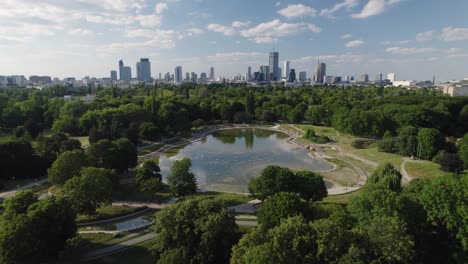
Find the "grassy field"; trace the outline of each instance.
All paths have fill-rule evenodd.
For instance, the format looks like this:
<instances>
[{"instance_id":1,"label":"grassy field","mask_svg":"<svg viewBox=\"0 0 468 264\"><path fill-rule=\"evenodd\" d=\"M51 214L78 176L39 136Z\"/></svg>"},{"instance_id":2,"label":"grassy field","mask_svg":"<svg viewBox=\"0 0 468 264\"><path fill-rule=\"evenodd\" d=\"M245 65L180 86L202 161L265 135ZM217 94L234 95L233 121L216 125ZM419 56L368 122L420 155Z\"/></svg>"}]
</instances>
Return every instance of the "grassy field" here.
<instances>
[{"instance_id":1,"label":"grassy field","mask_svg":"<svg viewBox=\"0 0 468 264\"><path fill-rule=\"evenodd\" d=\"M245 203L253 199L251 197L250 199L247 195L243 195L231 193L211 192L200 192L193 195L187 197L187 198L202 199L206 198L211 199L217 199L221 200L225 202L226 206L233 206Z\"/></svg>"},{"instance_id":2,"label":"grassy field","mask_svg":"<svg viewBox=\"0 0 468 264\"><path fill-rule=\"evenodd\" d=\"M355 191L350 193L340 195L336 195L328 196L325 198L324 198L322 202L325 203L326 203L347 204L351 198L359 195L360 194L360 190Z\"/></svg>"},{"instance_id":3,"label":"grassy field","mask_svg":"<svg viewBox=\"0 0 468 264\"><path fill-rule=\"evenodd\" d=\"M95 215L90 216L84 215L79 215L77 218L77 223L84 223L89 222L109 219L118 217L134 213L146 209L146 207L140 207L118 206L105 206L97 209L97 214Z\"/></svg>"},{"instance_id":4,"label":"grassy field","mask_svg":"<svg viewBox=\"0 0 468 264\"><path fill-rule=\"evenodd\" d=\"M130 183L128 184L120 185L118 189L113 193L113 200L118 201L123 201L146 202L164 202L172 197L171 193L168 191L152 194L148 192L143 192L137 187L135 183Z\"/></svg>"},{"instance_id":5,"label":"grassy field","mask_svg":"<svg viewBox=\"0 0 468 264\"><path fill-rule=\"evenodd\" d=\"M437 164L430 161L419 161L415 162L409 161L405 163L405 169L406 171L411 177L419 179L430 179L438 177L451 175L451 173L440 170L440 165Z\"/></svg>"},{"instance_id":6,"label":"grassy field","mask_svg":"<svg viewBox=\"0 0 468 264\"><path fill-rule=\"evenodd\" d=\"M151 240L146 242L133 246L121 252L108 256L104 257L100 259L85 262L91 264L105 264L109 263L116 264L126 264L130 263L135 264L139 264L156 263L157 260L156 257L151 254L150 249L152 244Z\"/></svg>"}]
</instances>

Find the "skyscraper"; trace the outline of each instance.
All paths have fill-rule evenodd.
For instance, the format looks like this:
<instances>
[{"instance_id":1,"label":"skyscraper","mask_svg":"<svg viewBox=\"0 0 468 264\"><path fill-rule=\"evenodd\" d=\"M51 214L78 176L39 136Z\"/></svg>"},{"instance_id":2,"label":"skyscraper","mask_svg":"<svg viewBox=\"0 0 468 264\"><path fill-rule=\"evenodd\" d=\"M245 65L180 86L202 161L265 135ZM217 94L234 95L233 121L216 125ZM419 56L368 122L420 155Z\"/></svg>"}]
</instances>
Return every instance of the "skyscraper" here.
<instances>
[{"instance_id":1,"label":"skyscraper","mask_svg":"<svg viewBox=\"0 0 468 264\"><path fill-rule=\"evenodd\" d=\"M270 70L268 65L262 65L264 66L260 66L260 71L262 75L263 76L262 81L269 81L270 79L269 80L270 74Z\"/></svg>"},{"instance_id":2,"label":"skyscraper","mask_svg":"<svg viewBox=\"0 0 468 264\"><path fill-rule=\"evenodd\" d=\"M304 72L299 72L299 81L302 82L306 82L307 78L307 76L306 72L302 71Z\"/></svg>"},{"instance_id":3,"label":"skyscraper","mask_svg":"<svg viewBox=\"0 0 468 264\"><path fill-rule=\"evenodd\" d=\"M175 68L174 81L175 84L179 84L183 82L182 69L182 67L180 66L178 66Z\"/></svg>"},{"instance_id":4,"label":"skyscraper","mask_svg":"<svg viewBox=\"0 0 468 264\"><path fill-rule=\"evenodd\" d=\"M375 79L375 81L382 81L383 76L381 72L380 74L376 74Z\"/></svg>"},{"instance_id":5,"label":"skyscraper","mask_svg":"<svg viewBox=\"0 0 468 264\"><path fill-rule=\"evenodd\" d=\"M113 70L110 72L111 78L112 81L117 80L117 71Z\"/></svg>"},{"instance_id":6,"label":"skyscraper","mask_svg":"<svg viewBox=\"0 0 468 264\"><path fill-rule=\"evenodd\" d=\"M290 61L284 61L283 74L283 76L281 76L287 80L289 79L290 65Z\"/></svg>"},{"instance_id":7,"label":"skyscraper","mask_svg":"<svg viewBox=\"0 0 468 264\"><path fill-rule=\"evenodd\" d=\"M123 60L120 60L119 63L119 79L122 80L123 80L123 71L124 65Z\"/></svg>"},{"instance_id":8,"label":"skyscraper","mask_svg":"<svg viewBox=\"0 0 468 264\"><path fill-rule=\"evenodd\" d=\"M214 80L215 76L214 78L214 67L210 67L210 74L209 78L210 80Z\"/></svg>"},{"instance_id":9,"label":"skyscraper","mask_svg":"<svg viewBox=\"0 0 468 264\"><path fill-rule=\"evenodd\" d=\"M129 81L131 78L131 68L127 66L124 66L123 60L120 60L119 63L119 70L120 78L118 79L125 81Z\"/></svg>"},{"instance_id":10,"label":"skyscraper","mask_svg":"<svg viewBox=\"0 0 468 264\"><path fill-rule=\"evenodd\" d=\"M280 79L278 68L279 66L279 53L277 52L270 52L269 57L269 69L272 74L273 79L270 81L276 81Z\"/></svg>"},{"instance_id":11,"label":"skyscraper","mask_svg":"<svg viewBox=\"0 0 468 264\"><path fill-rule=\"evenodd\" d=\"M396 79L396 74L394 73L388 73L387 78L389 80L391 81L389 82L394 82Z\"/></svg>"},{"instance_id":12,"label":"skyscraper","mask_svg":"<svg viewBox=\"0 0 468 264\"><path fill-rule=\"evenodd\" d=\"M365 83L369 82L369 75L367 74L362 74L360 78L360 81Z\"/></svg>"},{"instance_id":13,"label":"skyscraper","mask_svg":"<svg viewBox=\"0 0 468 264\"><path fill-rule=\"evenodd\" d=\"M137 79L141 81L147 82L151 81L151 66L150 62L148 58L141 58L139 63L138 61L136 65L137 69Z\"/></svg>"},{"instance_id":14,"label":"skyscraper","mask_svg":"<svg viewBox=\"0 0 468 264\"><path fill-rule=\"evenodd\" d=\"M290 69L290 71L288 81L291 83L295 82L296 78L295 69Z\"/></svg>"},{"instance_id":15,"label":"skyscraper","mask_svg":"<svg viewBox=\"0 0 468 264\"><path fill-rule=\"evenodd\" d=\"M324 63L320 63L320 61L318 61L315 70L315 80L313 80L317 83L323 83L324 81L324 76L326 76L326 64Z\"/></svg>"},{"instance_id":16,"label":"skyscraper","mask_svg":"<svg viewBox=\"0 0 468 264\"><path fill-rule=\"evenodd\" d=\"M251 67L250 65L248 68L247 77L247 81L251 81L252 80Z\"/></svg>"},{"instance_id":17,"label":"skyscraper","mask_svg":"<svg viewBox=\"0 0 468 264\"><path fill-rule=\"evenodd\" d=\"M200 82L202 83L206 83L207 79L207 74L204 72L200 74Z\"/></svg>"}]
</instances>

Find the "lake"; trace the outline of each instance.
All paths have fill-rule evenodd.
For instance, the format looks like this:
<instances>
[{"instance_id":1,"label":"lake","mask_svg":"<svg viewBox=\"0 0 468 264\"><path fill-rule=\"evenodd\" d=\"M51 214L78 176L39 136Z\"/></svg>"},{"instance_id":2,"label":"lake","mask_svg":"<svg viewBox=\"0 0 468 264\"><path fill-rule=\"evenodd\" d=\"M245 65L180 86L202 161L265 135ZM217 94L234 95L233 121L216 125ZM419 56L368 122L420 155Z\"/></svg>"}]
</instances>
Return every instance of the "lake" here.
<instances>
[{"instance_id":1,"label":"lake","mask_svg":"<svg viewBox=\"0 0 468 264\"><path fill-rule=\"evenodd\" d=\"M270 130L253 128L221 130L208 135L200 141L193 143L181 148L178 152L161 156L159 162L164 182L169 173L172 162L187 157L192 160L192 171L197 175L197 179L200 189L214 191L247 192L247 186L250 179L259 176L264 168L269 165L276 165L297 170L323 171L332 169L332 165L324 161L311 158L308 150L297 147L287 142L289 135L279 132Z\"/></svg>"}]
</instances>

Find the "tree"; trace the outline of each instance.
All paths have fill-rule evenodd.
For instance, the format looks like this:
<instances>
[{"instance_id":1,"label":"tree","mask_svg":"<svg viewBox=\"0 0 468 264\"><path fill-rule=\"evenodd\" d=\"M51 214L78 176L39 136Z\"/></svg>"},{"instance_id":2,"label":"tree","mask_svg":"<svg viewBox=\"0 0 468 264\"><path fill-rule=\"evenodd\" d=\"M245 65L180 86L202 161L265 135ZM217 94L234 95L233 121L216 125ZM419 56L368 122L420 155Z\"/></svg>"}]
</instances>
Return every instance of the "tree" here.
<instances>
[{"instance_id":1,"label":"tree","mask_svg":"<svg viewBox=\"0 0 468 264\"><path fill-rule=\"evenodd\" d=\"M382 186L388 189L396 192L401 191L401 182L402 176L400 172L394 168L394 166L390 163L385 163L378 166L371 175L368 179L367 183L369 184L378 185Z\"/></svg>"},{"instance_id":2,"label":"tree","mask_svg":"<svg viewBox=\"0 0 468 264\"><path fill-rule=\"evenodd\" d=\"M4 215L5 217L10 216L21 214L26 214L29 207L30 206L38 201L38 199L37 195L33 192L29 190L24 190L26 191L21 191L17 192L14 196L4 201Z\"/></svg>"},{"instance_id":3,"label":"tree","mask_svg":"<svg viewBox=\"0 0 468 264\"><path fill-rule=\"evenodd\" d=\"M52 163L57 157L59 155L66 151L71 151L77 149L81 149L81 144L78 140L69 138L63 133L55 133L47 137L41 136L37 139L37 143L36 150L37 154L46 159Z\"/></svg>"},{"instance_id":4,"label":"tree","mask_svg":"<svg viewBox=\"0 0 468 264\"><path fill-rule=\"evenodd\" d=\"M31 145L32 144L23 139L11 138L3 137L5 138L0 138L0 178L6 179L17 178L33 178L37 177L42 176L43 171L36 165L37 158Z\"/></svg>"},{"instance_id":5,"label":"tree","mask_svg":"<svg viewBox=\"0 0 468 264\"><path fill-rule=\"evenodd\" d=\"M301 213L306 209L306 204L300 200L297 194L291 193L280 192L265 201L258 210L257 215L259 224L261 224L266 228L271 228L280 224L282 220L294 216L303 214Z\"/></svg>"},{"instance_id":6,"label":"tree","mask_svg":"<svg viewBox=\"0 0 468 264\"><path fill-rule=\"evenodd\" d=\"M71 208L67 201L55 196L51 196L31 204L27 207L26 212L24 210L18 211L10 210L6 210L0 218L0 263L44 263L56 260L60 251L64 249L67 240L75 235L77 229L75 221L76 214Z\"/></svg>"},{"instance_id":7,"label":"tree","mask_svg":"<svg viewBox=\"0 0 468 264\"><path fill-rule=\"evenodd\" d=\"M301 197L308 201L313 201L315 202L320 201L327 196L328 192L323 178L320 174L310 171L300 171L295 173L294 179L296 184L296 191Z\"/></svg>"},{"instance_id":8,"label":"tree","mask_svg":"<svg viewBox=\"0 0 468 264\"><path fill-rule=\"evenodd\" d=\"M274 166L270 165L263 170L260 177L255 178L250 181L248 188L250 193L252 197L262 200L272 196L277 193L282 192L287 192L292 190L292 183L291 181L294 176L294 174L290 169L286 168L282 168L278 166Z\"/></svg>"},{"instance_id":9,"label":"tree","mask_svg":"<svg viewBox=\"0 0 468 264\"><path fill-rule=\"evenodd\" d=\"M421 192L420 201L426 212L429 220L436 226L443 227L449 231L452 237L455 237L459 242L464 251L468 250L468 231L466 227L468 226L468 206L467 202L468 192L468 175L464 174L459 176L451 176L435 178L425 185Z\"/></svg>"},{"instance_id":10,"label":"tree","mask_svg":"<svg viewBox=\"0 0 468 264\"><path fill-rule=\"evenodd\" d=\"M52 165L48 172L48 177L50 182L54 184L63 185L66 181L79 175L82 168L88 166L89 162L86 156L82 150L75 150L71 151L67 151L59 155Z\"/></svg>"},{"instance_id":11,"label":"tree","mask_svg":"<svg viewBox=\"0 0 468 264\"><path fill-rule=\"evenodd\" d=\"M448 172L452 172L457 174L463 171L464 167L464 163L463 162L460 158L458 154L449 153L443 150L442 150L438 152L438 154L433 158L433 162L437 163L441 166L441 170Z\"/></svg>"},{"instance_id":12,"label":"tree","mask_svg":"<svg viewBox=\"0 0 468 264\"><path fill-rule=\"evenodd\" d=\"M154 252L160 257L159 263L227 263L231 253L231 249L234 243L238 240L239 234L238 228L235 222L234 213L226 208L220 200L199 200L189 199L166 208L157 213L155 217L154 232L157 234L153 247Z\"/></svg>"},{"instance_id":13,"label":"tree","mask_svg":"<svg viewBox=\"0 0 468 264\"><path fill-rule=\"evenodd\" d=\"M106 169L90 167L83 169L79 177L75 177L66 182L62 189L62 195L67 199L68 199L77 213L91 215L96 213L96 209L100 206L112 203L112 182L108 177L109 173Z\"/></svg>"},{"instance_id":14,"label":"tree","mask_svg":"<svg viewBox=\"0 0 468 264\"><path fill-rule=\"evenodd\" d=\"M191 161L189 158L185 158L174 162L171 168L171 172L167 179L169 185L172 193L178 197L189 195L195 193L197 190L197 183L195 174L190 170L191 165Z\"/></svg>"},{"instance_id":15,"label":"tree","mask_svg":"<svg viewBox=\"0 0 468 264\"><path fill-rule=\"evenodd\" d=\"M110 141L106 139L102 139L95 143L90 145L87 150L87 155L93 164L97 166L115 170L118 172L122 172L137 165L137 150L134 144L125 138L122 138L114 141Z\"/></svg>"},{"instance_id":16,"label":"tree","mask_svg":"<svg viewBox=\"0 0 468 264\"><path fill-rule=\"evenodd\" d=\"M467 169L468 169L468 133L464 135L464 136L460 142L459 147L459 153L458 153L461 159L464 163L464 168Z\"/></svg>"},{"instance_id":17,"label":"tree","mask_svg":"<svg viewBox=\"0 0 468 264\"><path fill-rule=\"evenodd\" d=\"M433 128L421 128L418 133L417 137L418 147L418 157L424 159L429 160L433 158L436 154L442 144L442 139L438 130Z\"/></svg>"},{"instance_id":18,"label":"tree","mask_svg":"<svg viewBox=\"0 0 468 264\"><path fill-rule=\"evenodd\" d=\"M164 185L162 182L162 177L160 173L161 170L155 161L150 160L144 162L141 166L137 168L136 178L135 179L136 183L142 191L147 191L152 193L156 192L164 187Z\"/></svg>"},{"instance_id":19,"label":"tree","mask_svg":"<svg viewBox=\"0 0 468 264\"><path fill-rule=\"evenodd\" d=\"M243 236L237 245L233 247L233 251L230 264L266 263L270 264L277 263L319 263L316 257L317 251L316 237L311 227L302 216L296 216L287 219L277 226L271 229L256 228L251 232Z\"/></svg>"},{"instance_id":20,"label":"tree","mask_svg":"<svg viewBox=\"0 0 468 264\"><path fill-rule=\"evenodd\" d=\"M253 92L249 92L247 95L246 102L246 110L250 115L254 115L255 107L255 98Z\"/></svg>"}]
</instances>

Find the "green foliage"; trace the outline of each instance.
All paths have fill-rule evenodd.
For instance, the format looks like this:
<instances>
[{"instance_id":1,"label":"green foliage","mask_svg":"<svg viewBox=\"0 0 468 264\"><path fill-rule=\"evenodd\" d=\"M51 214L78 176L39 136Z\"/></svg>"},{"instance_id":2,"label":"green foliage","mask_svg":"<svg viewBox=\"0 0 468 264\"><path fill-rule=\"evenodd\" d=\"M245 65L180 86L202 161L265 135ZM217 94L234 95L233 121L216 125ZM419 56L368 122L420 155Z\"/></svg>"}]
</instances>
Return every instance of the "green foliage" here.
<instances>
[{"instance_id":1,"label":"green foliage","mask_svg":"<svg viewBox=\"0 0 468 264\"><path fill-rule=\"evenodd\" d=\"M37 139L37 143L36 150L37 154L51 162L53 162L57 157L59 155L66 151L70 151L81 148L81 143L77 140L68 138L65 134L61 133L55 133L46 137L42 136Z\"/></svg>"},{"instance_id":2,"label":"green foliage","mask_svg":"<svg viewBox=\"0 0 468 264\"><path fill-rule=\"evenodd\" d=\"M435 225L444 227L449 231L451 235L457 239L461 245L464 251L468 250L468 206L467 202L468 194L468 175L442 177L434 179L424 186L421 192L420 201L427 213L428 219L430 221Z\"/></svg>"},{"instance_id":3,"label":"green foliage","mask_svg":"<svg viewBox=\"0 0 468 264\"><path fill-rule=\"evenodd\" d=\"M390 190L397 192L401 190L401 182L402 176L400 172L394 168L393 164L385 163L378 166L371 175L368 179L367 183L373 185L379 185L384 187Z\"/></svg>"},{"instance_id":4,"label":"green foliage","mask_svg":"<svg viewBox=\"0 0 468 264\"><path fill-rule=\"evenodd\" d=\"M122 138L114 141L111 141L104 139L92 144L88 147L86 151L88 156L91 161L95 166L102 167L115 170L118 172L122 172L137 165L137 150L135 146L132 142L126 138Z\"/></svg>"},{"instance_id":5,"label":"green foliage","mask_svg":"<svg viewBox=\"0 0 468 264\"><path fill-rule=\"evenodd\" d=\"M0 178L6 179L17 178L33 178L43 176L44 171L39 163L40 161L36 155L30 143L24 139L10 138L0 138Z\"/></svg>"},{"instance_id":6,"label":"green foliage","mask_svg":"<svg viewBox=\"0 0 468 264\"><path fill-rule=\"evenodd\" d=\"M264 200L280 192L288 192L295 193L306 200L319 201L326 197L327 193L326 187L322 177L317 173L306 171L302 171L295 173L289 169L270 165L263 170L261 176L253 179L250 181L248 186L251 196L261 200Z\"/></svg>"},{"instance_id":7,"label":"green foliage","mask_svg":"<svg viewBox=\"0 0 468 264\"><path fill-rule=\"evenodd\" d=\"M67 151L60 154L49 169L48 174L49 181L54 184L62 185L66 183L70 179L74 178L80 174L82 168L90 165L88 159L82 150L75 150L71 151Z\"/></svg>"},{"instance_id":8,"label":"green foliage","mask_svg":"<svg viewBox=\"0 0 468 264\"><path fill-rule=\"evenodd\" d=\"M315 143L320 144L325 144L329 142L330 140L328 137L324 136L317 135L313 129L307 129L305 134L304 137L304 138L309 140Z\"/></svg>"},{"instance_id":9,"label":"green foliage","mask_svg":"<svg viewBox=\"0 0 468 264\"><path fill-rule=\"evenodd\" d=\"M83 169L79 177L74 177L66 182L62 189L62 195L69 201L73 208L77 213L90 215L96 213L97 207L109 204L112 202L112 182L109 178L109 175L113 172L100 168L89 167Z\"/></svg>"},{"instance_id":10,"label":"green foliage","mask_svg":"<svg viewBox=\"0 0 468 264\"><path fill-rule=\"evenodd\" d=\"M302 213L307 207L305 202L301 201L297 195L293 193L280 192L276 194L272 197L263 202L257 213L258 219L259 224L262 224L264 228L271 228L281 223L281 221L290 217L303 214Z\"/></svg>"},{"instance_id":11,"label":"green foliage","mask_svg":"<svg viewBox=\"0 0 468 264\"><path fill-rule=\"evenodd\" d=\"M194 173L190 171L191 164L191 160L188 158L184 158L184 159L176 161L172 165L170 174L167 179L167 181L173 194L178 197L186 196L195 193L197 190L197 183L196 178Z\"/></svg>"},{"instance_id":12,"label":"green foliage","mask_svg":"<svg viewBox=\"0 0 468 264\"><path fill-rule=\"evenodd\" d=\"M433 128L421 128L418 133L417 137L418 145L418 157L423 159L430 160L436 155L438 150L439 150L441 145L442 145L443 141L438 130Z\"/></svg>"},{"instance_id":13,"label":"green foliage","mask_svg":"<svg viewBox=\"0 0 468 264\"><path fill-rule=\"evenodd\" d=\"M464 136L460 142L459 147L459 155L464 164L464 168L467 169L468 169L468 133L464 135Z\"/></svg>"},{"instance_id":14,"label":"green foliage","mask_svg":"<svg viewBox=\"0 0 468 264\"><path fill-rule=\"evenodd\" d=\"M31 201L23 204L24 206L29 205L25 212L24 207L19 210L6 210L0 218L0 263L44 263L56 260L60 251L64 249L66 240L75 235L77 229L75 219L76 215L69 205L67 201L54 196L30 203ZM18 200L11 202L6 201L8 205L18 204ZM22 193L22 197L31 195ZM14 200L17 198L10 198Z\"/></svg>"},{"instance_id":15,"label":"green foliage","mask_svg":"<svg viewBox=\"0 0 468 264\"><path fill-rule=\"evenodd\" d=\"M154 241L153 250L160 258L159 263L225 263L229 260L232 245L238 240L239 234L238 228L236 224L233 212L225 208L221 202L217 200L192 200L190 199L171 206L162 210L156 214L155 219L154 232L158 234Z\"/></svg>"},{"instance_id":16,"label":"green foliage","mask_svg":"<svg viewBox=\"0 0 468 264\"><path fill-rule=\"evenodd\" d=\"M452 172L457 174L463 171L464 167L464 163L457 154L449 153L443 150L439 151L437 155L433 157L433 162L434 162L440 165L441 170L448 172Z\"/></svg>"},{"instance_id":17,"label":"green foliage","mask_svg":"<svg viewBox=\"0 0 468 264\"><path fill-rule=\"evenodd\" d=\"M145 161L141 166L137 168L137 172L135 180L139 188L144 192L148 191L149 192L154 193L162 189L164 186L162 182L162 177L160 173L160 169L156 162L151 160L149 161Z\"/></svg>"}]
</instances>

